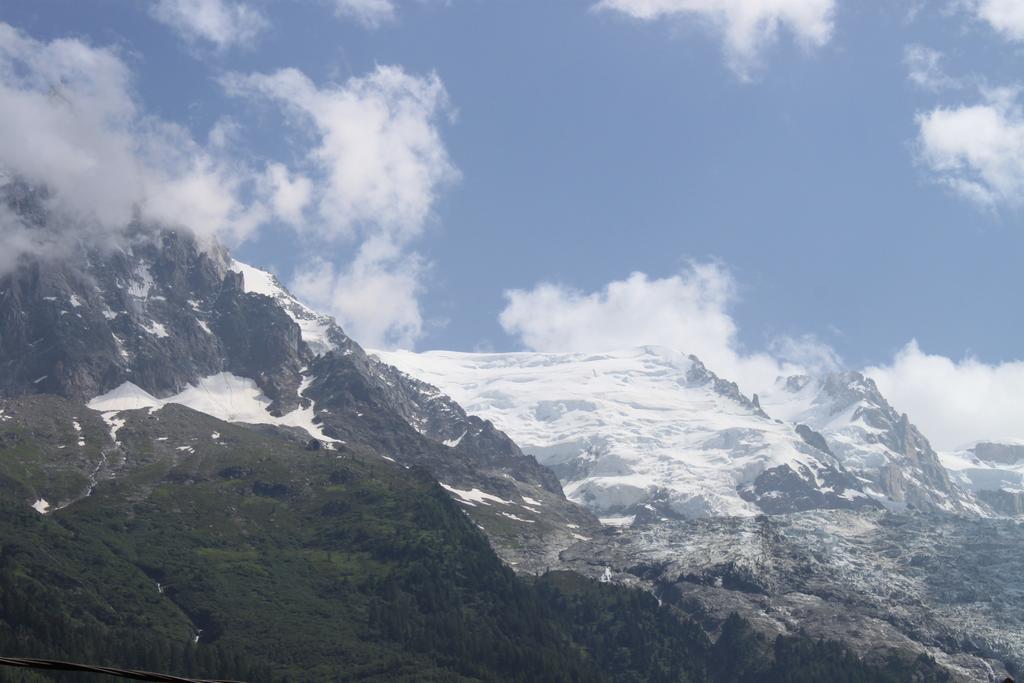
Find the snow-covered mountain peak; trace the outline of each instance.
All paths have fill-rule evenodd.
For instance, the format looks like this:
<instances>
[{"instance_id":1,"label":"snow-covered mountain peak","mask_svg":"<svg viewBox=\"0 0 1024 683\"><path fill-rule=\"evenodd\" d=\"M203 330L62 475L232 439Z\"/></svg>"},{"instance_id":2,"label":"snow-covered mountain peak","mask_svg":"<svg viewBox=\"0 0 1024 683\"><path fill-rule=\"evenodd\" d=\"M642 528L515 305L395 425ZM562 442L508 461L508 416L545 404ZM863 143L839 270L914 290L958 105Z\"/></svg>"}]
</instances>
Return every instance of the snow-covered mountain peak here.
<instances>
[{"instance_id":1,"label":"snow-covered mountain peak","mask_svg":"<svg viewBox=\"0 0 1024 683\"><path fill-rule=\"evenodd\" d=\"M937 455L927 440L910 421L907 415L897 412L884 397L873 380L858 372L833 372L820 377L802 375L779 379L772 390L759 397L761 406L771 417L807 426L823 435L831 450L847 469L855 473L865 484L865 490L888 507L898 510L910 505L928 510L942 510L950 512L982 512L969 495L951 482Z\"/></svg>"},{"instance_id":2,"label":"snow-covered mountain peak","mask_svg":"<svg viewBox=\"0 0 1024 683\"><path fill-rule=\"evenodd\" d=\"M650 346L602 353L539 353L377 352L384 361L452 396L468 410L489 420L558 473L568 496L607 517L744 515L820 507L856 507L870 503L855 480L839 468L833 457L801 436L793 427L770 419L732 383L718 377L694 357L663 348Z\"/></svg>"},{"instance_id":3,"label":"snow-covered mountain peak","mask_svg":"<svg viewBox=\"0 0 1024 683\"><path fill-rule=\"evenodd\" d=\"M759 397L761 405L772 417L795 422L804 421L809 414L817 417L812 422L820 422L851 411L879 409L887 411L891 408L873 380L856 371L830 373L820 377L808 375L796 375L778 379L773 389Z\"/></svg>"}]
</instances>

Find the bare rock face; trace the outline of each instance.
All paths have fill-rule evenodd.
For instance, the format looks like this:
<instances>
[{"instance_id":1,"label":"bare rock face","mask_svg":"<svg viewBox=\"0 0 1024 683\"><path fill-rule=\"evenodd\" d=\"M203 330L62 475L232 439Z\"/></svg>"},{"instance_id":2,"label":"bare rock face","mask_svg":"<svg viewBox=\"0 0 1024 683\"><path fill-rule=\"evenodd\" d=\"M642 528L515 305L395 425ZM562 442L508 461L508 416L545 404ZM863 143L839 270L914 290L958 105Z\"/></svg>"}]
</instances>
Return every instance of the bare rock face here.
<instances>
[{"instance_id":1,"label":"bare rock face","mask_svg":"<svg viewBox=\"0 0 1024 683\"><path fill-rule=\"evenodd\" d=\"M328 317L310 310L292 297L271 274L233 261L225 248L201 243L189 233L136 224L108 244L80 244L56 258L23 257L14 270L0 276L0 399L51 394L80 404L130 383L158 400L173 397L222 373L255 383L266 406L266 423L298 411L310 411L317 434L307 434L321 446L335 445L325 439L363 444L405 465L422 467L444 484L489 533L498 552L524 572L542 569L557 559L557 551L600 527L593 515L566 500L556 476L490 423L470 415L436 389L408 377L367 354ZM23 186L2 188L8 205L42 231L58 218L47 212L44 199Z\"/></svg>"},{"instance_id":2,"label":"bare rock face","mask_svg":"<svg viewBox=\"0 0 1024 683\"><path fill-rule=\"evenodd\" d=\"M591 576L646 587L697 618L711 631L735 611L769 634L805 632L815 637L841 640L870 660L882 660L892 652L933 657L963 682L999 680L1024 666L1024 527L1010 520L936 515L822 510L777 516L663 522L605 533L562 552L563 565Z\"/></svg>"},{"instance_id":3,"label":"bare rock face","mask_svg":"<svg viewBox=\"0 0 1024 683\"><path fill-rule=\"evenodd\" d=\"M5 321L0 348L0 361L6 368L0 388L3 394L50 393L85 401L129 381L158 397L174 394L204 377L225 371L253 378L279 411L286 412L297 404L298 371L311 357L302 342L298 326L269 300L245 295L240 276L227 270L222 254L203 252L190 235L168 232L153 234L139 232L124 249L112 252L84 248L76 260L27 262L0 281L0 316Z\"/></svg>"},{"instance_id":4,"label":"bare rock face","mask_svg":"<svg viewBox=\"0 0 1024 683\"><path fill-rule=\"evenodd\" d=\"M881 508L880 504L863 495L860 484L855 477L839 468L821 468L815 472L804 466L798 465L795 470L792 466L779 466L765 470L750 484L740 489L740 495L746 500L756 503L761 510L768 514L780 514L818 509L846 509L853 510Z\"/></svg>"},{"instance_id":5,"label":"bare rock face","mask_svg":"<svg viewBox=\"0 0 1024 683\"><path fill-rule=\"evenodd\" d=\"M989 442L979 442L972 449L974 456L981 460L1000 465L1024 465L1024 445L1020 444L1012 444Z\"/></svg>"},{"instance_id":6,"label":"bare rock face","mask_svg":"<svg viewBox=\"0 0 1024 683\"><path fill-rule=\"evenodd\" d=\"M1024 492L1017 490L995 489L984 489L977 492L978 497L998 513L1005 516L1014 517L1024 515Z\"/></svg>"}]
</instances>

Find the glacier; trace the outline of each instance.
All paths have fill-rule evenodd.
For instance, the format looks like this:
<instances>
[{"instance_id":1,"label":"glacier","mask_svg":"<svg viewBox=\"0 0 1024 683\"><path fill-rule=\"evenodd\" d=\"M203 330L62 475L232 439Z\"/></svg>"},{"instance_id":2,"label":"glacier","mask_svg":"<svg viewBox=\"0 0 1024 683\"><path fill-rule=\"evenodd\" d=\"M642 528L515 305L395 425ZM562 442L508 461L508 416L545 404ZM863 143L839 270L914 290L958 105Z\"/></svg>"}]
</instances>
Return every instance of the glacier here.
<instances>
[{"instance_id":1,"label":"glacier","mask_svg":"<svg viewBox=\"0 0 1024 683\"><path fill-rule=\"evenodd\" d=\"M831 454L809 442L790 424L771 419L733 384L718 378L694 357L660 347L649 346L605 353L544 353L372 352L384 362L437 387L471 412L489 420L558 474L568 497L617 524L633 515L643 519L665 515L682 517L751 516L767 512L815 508L857 508L871 501Z\"/></svg>"}]
</instances>

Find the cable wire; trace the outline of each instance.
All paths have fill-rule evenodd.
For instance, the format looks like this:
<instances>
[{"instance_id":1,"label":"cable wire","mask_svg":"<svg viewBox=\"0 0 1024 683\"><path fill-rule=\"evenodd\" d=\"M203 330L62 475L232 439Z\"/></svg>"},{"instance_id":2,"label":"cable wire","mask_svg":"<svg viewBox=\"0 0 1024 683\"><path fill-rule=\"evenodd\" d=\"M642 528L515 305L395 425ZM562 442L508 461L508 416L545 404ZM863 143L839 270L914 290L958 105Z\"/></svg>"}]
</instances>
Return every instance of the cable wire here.
<instances>
[{"instance_id":1,"label":"cable wire","mask_svg":"<svg viewBox=\"0 0 1024 683\"><path fill-rule=\"evenodd\" d=\"M243 683L238 681L232 681L188 678L146 671L89 665L55 660L28 658L0 657L0 666L5 666L55 671L71 671L104 674L124 678L157 683Z\"/></svg>"}]
</instances>

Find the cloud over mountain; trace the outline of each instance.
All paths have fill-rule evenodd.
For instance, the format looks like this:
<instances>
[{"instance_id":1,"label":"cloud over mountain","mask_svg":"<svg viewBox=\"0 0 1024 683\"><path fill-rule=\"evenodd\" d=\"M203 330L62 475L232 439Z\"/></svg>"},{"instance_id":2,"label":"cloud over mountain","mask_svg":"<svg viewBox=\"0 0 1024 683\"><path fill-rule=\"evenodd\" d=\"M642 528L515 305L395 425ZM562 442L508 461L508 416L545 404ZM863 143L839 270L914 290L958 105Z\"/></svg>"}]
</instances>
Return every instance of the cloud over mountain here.
<instances>
[{"instance_id":1,"label":"cloud over mountain","mask_svg":"<svg viewBox=\"0 0 1024 683\"><path fill-rule=\"evenodd\" d=\"M989 364L969 356L958 361L944 356L924 352L916 341L912 341L897 353L890 363L867 369L866 373L875 380L881 390L900 411L907 412L939 449L953 449L981 439L1024 439L1021 421L1024 411L1024 362L1017 361Z\"/></svg>"},{"instance_id":2,"label":"cloud over mountain","mask_svg":"<svg viewBox=\"0 0 1024 683\"><path fill-rule=\"evenodd\" d=\"M422 233L442 189L459 179L459 173L448 156L439 127L451 111L445 87L436 74L419 77L392 66L378 66L372 73L339 84L319 87L301 72L290 68L269 74L232 74L223 79L229 92L238 96L265 100L281 107L290 125L312 141L295 175L301 194L289 185L290 213L305 215L307 229L326 241L356 242L355 258L343 268L320 259L294 279L295 290L313 304L331 312L360 342L378 347L410 346L423 330L418 300L424 268L421 257L409 247ZM275 172L291 176L281 168ZM297 206L299 198L308 204Z\"/></svg>"},{"instance_id":3,"label":"cloud over mountain","mask_svg":"<svg viewBox=\"0 0 1024 683\"><path fill-rule=\"evenodd\" d=\"M136 218L172 226L185 226L201 235L218 235L237 242L251 234L267 216L262 203L244 198L245 191L258 177L231 158L206 149L186 128L148 114L136 97L132 72L115 49L92 46L78 38L40 42L5 24L0 24L0 147L0 167L7 176L46 189L49 207L61 217L43 230L32 230L9 214L0 223L0 241L6 248L6 261L11 262L19 252L59 248L68 235L111 237Z\"/></svg>"},{"instance_id":4,"label":"cloud over mountain","mask_svg":"<svg viewBox=\"0 0 1024 683\"><path fill-rule=\"evenodd\" d=\"M133 71L115 48L97 47L76 38L41 42L0 23L0 169L5 177L45 189L48 208L61 217L45 227L31 227L6 210L0 216L0 243L4 254L0 267L10 268L22 252L58 254L65 246L83 238L112 241L133 221L185 228L197 234L240 244L268 226L288 227L321 244L341 244L354 251L350 262L308 269L297 281L300 290L370 343L383 346L410 344L422 331L418 300L424 264L409 245L422 234L441 190L459 177L441 138L440 125L452 111L443 84L437 75L416 76L386 65L340 84L317 85L299 70L285 69L269 74L231 74L222 79L226 90L248 106L267 102L283 113L282 122L298 131L298 162L291 164L250 154L245 145L248 130L223 118L201 140L188 129L150 114L136 93ZM393 303L386 306L368 304L371 294Z\"/></svg>"},{"instance_id":5,"label":"cloud over mountain","mask_svg":"<svg viewBox=\"0 0 1024 683\"><path fill-rule=\"evenodd\" d=\"M510 290L505 293L507 304L500 316L500 322L507 333L518 338L530 350L597 352L648 345L664 346L683 353L694 354L720 375L738 381L743 391L756 392L771 386L779 375L795 374L811 367L832 366L838 363L834 353L812 337L777 340L772 346L776 353L749 351L738 341L738 326L729 310L736 300L736 284L732 274L721 265L713 263L693 263L677 274L662 278L653 278L641 272L634 272L624 279L610 282L597 291L586 292L560 284L542 283L529 290Z\"/></svg>"}]
</instances>

